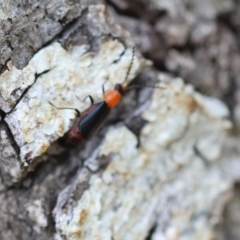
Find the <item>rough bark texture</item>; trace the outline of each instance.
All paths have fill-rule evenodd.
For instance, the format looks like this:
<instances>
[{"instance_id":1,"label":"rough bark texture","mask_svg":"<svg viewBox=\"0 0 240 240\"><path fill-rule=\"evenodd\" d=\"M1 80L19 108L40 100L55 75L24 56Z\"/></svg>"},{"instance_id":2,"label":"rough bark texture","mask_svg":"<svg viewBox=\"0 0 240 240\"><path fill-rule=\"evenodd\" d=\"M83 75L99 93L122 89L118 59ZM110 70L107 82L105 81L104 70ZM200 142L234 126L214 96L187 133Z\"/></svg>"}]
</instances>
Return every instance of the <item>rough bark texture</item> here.
<instances>
[{"instance_id":1,"label":"rough bark texture","mask_svg":"<svg viewBox=\"0 0 240 240\"><path fill-rule=\"evenodd\" d=\"M0 195L0 240L33 239L37 240L114 239L138 240L187 239L239 239L240 207L239 197L240 161L239 136L240 122L240 79L239 18L240 2L228 0L186 0L178 1L146 0L70 1L0 1L0 168L1 172ZM128 83L138 74L133 84L156 84L164 88L144 88L129 91L117 108L112 110L111 114L102 130L90 140L79 144L78 149L64 150L56 141L70 128L75 116L74 110L56 110L49 101L60 107L72 107L82 111L90 105L88 101L81 102L90 93L96 102L102 100L101 86L105 82L105 89L112 89L116 83ZM126 73L132 58L132 49L136 45L137 49L129 77L125 82ZM141 145L135 148L139 139ZM144 59L141 54L153 62Z\"/></svg>"}]
</instances>

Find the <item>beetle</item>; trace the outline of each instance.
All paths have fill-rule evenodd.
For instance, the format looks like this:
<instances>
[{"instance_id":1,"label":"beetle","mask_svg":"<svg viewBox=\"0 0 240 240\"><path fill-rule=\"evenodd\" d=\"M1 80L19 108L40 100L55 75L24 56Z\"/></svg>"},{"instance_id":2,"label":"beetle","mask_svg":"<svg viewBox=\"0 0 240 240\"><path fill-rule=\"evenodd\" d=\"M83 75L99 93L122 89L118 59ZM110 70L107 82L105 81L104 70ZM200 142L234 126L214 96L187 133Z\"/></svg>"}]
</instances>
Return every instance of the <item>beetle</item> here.
<instances>
[{"instance_id":1,"label":"beetle","mask_svg":"<svg viewBox=\"0 0 240 240\"><path fill-rule=\"evenodd\" d=\"M71 109L76 111L77 117L69 131L64 134L64 136L59 139L60 144L66 148L72 148L77 146L81 141L86 140L95 135L104 124L112 108L113 108L120 102L122 97L130 88L122 86L124 84L116 84L113 90L111 90L105 93L104 85L102 85L102 89L104 98L104 100L95 104L93 99L89 94L88 96L91 102L91 106L85 110L81 115L77 109L69 108L59 108L50 102L49 103L53 106L58 109ZM131 70L133 64L135 52L135 47L133 47L132 58L124 82L126 81Z\"/></svg>"}]
</instances>

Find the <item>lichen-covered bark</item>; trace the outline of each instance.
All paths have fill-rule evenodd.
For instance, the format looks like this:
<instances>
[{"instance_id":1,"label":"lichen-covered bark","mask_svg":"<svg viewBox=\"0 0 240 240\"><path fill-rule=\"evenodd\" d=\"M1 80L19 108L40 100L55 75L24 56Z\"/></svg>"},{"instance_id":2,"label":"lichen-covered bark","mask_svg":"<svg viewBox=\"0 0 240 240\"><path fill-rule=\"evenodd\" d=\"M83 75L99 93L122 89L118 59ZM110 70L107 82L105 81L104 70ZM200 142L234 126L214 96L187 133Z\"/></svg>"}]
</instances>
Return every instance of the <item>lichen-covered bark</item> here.
<instances>
[{"instance_id":1,"label":"lichen-covered bark","mask_svg":"<svg viewBox=\"0 0 240 240\"><path fill-rule=\"evenodd\" d=\"M61 44L54 42L38 51L23 70L19 70L14 66L12 61L7 62L8 68L0 77L2 101L1 108L7 113L4 120L10 130L15 142L13 147L20 149L15 154L15 161L19 168L14 173L11 165L3 165L4 171L11 175L14 181L22 177L31 165L32 161L43 154L50 146L55 141L66 132L75 116L75 112L68 110L58 110L48 103L50 102L59 107L69 107L76 108L82 111L89 106L89 102L83 101L87 95L92 95L96 102L102 98L102 92L101 87L106 80L108 80L105 86L106 90L113 88L114 84L125 80L126 72L132 57L132 51L131 47L124 46L124 43L117 39L113 39L114 35L124 40L126 33L122 29L110 21L106 14L104 5L99 5L95 6L91 5L85 12L60 40ZM140 66L144 66L144 61L141 62L136 55L130 74L131 78ZM92 38L90 43L86 35L71 33L79 29L83 28L90 33ZM74 36L70 47L66 39L72 39L69 34ZM13 98L12 93L19 92ZM7 143L1 142L4 148ZM91 48L96 50L97 53L92 52ZM85 38L84 42L79 41ZM112 34L112 37L107 35Z\"/></svg>"},{"instance_id":2,"label":"lichen-covered bark","mask_svg":"<svg viewBox=\"0 0 240 240\"><path fill-rule=\"evenodd\" d=\"M206 0L202 1L194 0L182 0L178 1L172 0L167 1L161 0L150 0L152 1L138 0L134 1L108 0L118 12L136 16L142 20L134 18L118 17L119 22L131 32L136 43L138 43L146 57L154 61L154 65L160 69L181 77L187 82L192 83L197 89L206 94L220 98L227 104L230 109L231 117L238 130L240 125L240 102L239 87L240 83L239 74L240 55L239 36L239 11L240 5L239 1L225 0ZM141 9L148 9L148 17Z\"/></svg>"},{"instance_id":3,"label":"lichen-covered bark","mask_svg":"<svg viewBox=\"0 0 240 240\"><path fill-rule=\"evenodd\" d=\"M209 224L211 224L211 209L219 197L226 192L231 190L231 180L216 166L222 154L221 149L226 139L226 133L231 126L230 122L224 119L228 112L225 106L217 100L202 96L193 91L192 86L185 86L181 80L169 78L170 82L166 84L166 90L156 90L148 110L143 112L143 118L149 121L141 131L141 147L136 150L136 139L132 133L124 127L112 128L106 135L103 142L94 154L85 161L85 168L78 173L73 183L63 190L59 197L54 212L57 227L59 234L71 239L145 239L149 230L157 219L158 224L154 239L208 239L214 235ZM84 183L94 161L98 162L105 157L110 158L110 163L104 172L90 175L88 190L83 191L77 187Z\"/></svg>"},{"instance_id":4,"label":"lichen-covered bark","mask_svg":"<svg viewBox=\"0 0 240 240\"><path fill-rule=\"evenodd\" d=\"M97 1L74 1L8 2L0 1L0 110L0 165L1 173L0 194L0 240L25 239L53 239L57 240L92 239L153 239L221 239L230 227L225 221L224 229L219 227L223 216L229 218L224 210L225 204L234 200L233 184L239 180L240 154L237 139L229 133L237 126L238 92L238 75L239 49L237 43L237 2L206 0L199 5L199 1L128 1L108 0L109 8ZM84 111L90 103L81 101L90 93L96 102L103 99L101 87L104 82L107 90L112 88L117 82L126 84L138 73L134 83L161 86L155 89L147 88L130 90L117 108L113 109L107 123L99 133L88 141L80 143L78 148L67 151L58 145L57 141L70 127L75 117L74 110L56 110L48 101L59 107L72 107ZM126 73L132 57L132 48L137 44L137 49L130 75L125 82ZM183 81L190 82L210 96L202 95ZM142 58L140 52L152 60L158 69L149 68L150 62ZM226 100L227 106L215 97ZM225 236L238 236L235 229L232 235ZM158 70L164 70L176 75L165 73ZM216 226L222 230L215 233ZM136 148L139 138L140 146Z\"/></svg>"},{"instance_id":5,"label":"lichen-covered bark","mask_svg":"<svg viewBox=\"0 0 240 240\"><path fill-rule=\"evenodd\" d=\"M14 66L15 66L19 69L23 69L27 64L35 52L39 50L44 44L51 40L64 29L65 26L81 16L84 9L92 3L100 2L102 1L91 1L79 0L75 1L61 0L52 1L50 2L46 0L40 1L33 1L29 2L25 1L8 1L0 0L0 22L1 30L0 34L1 38L1 56L0 60L1 68L3 68L7 61L12 60Z\"/></svg>"}]
</instances>

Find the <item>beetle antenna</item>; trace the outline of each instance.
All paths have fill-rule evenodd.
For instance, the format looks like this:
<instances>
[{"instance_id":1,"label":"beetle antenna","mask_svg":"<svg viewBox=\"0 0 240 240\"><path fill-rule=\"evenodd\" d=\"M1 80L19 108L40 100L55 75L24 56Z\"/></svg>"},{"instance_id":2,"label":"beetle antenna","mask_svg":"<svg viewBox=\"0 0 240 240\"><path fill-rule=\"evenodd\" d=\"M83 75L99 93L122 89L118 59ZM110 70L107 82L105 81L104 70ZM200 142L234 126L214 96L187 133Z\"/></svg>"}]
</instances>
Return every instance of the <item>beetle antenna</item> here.
<instances>
[{"instance_id":1,"label":"beetle antenna","mask_svg":"<svg viewBox=\"0 0 240 240\"><path fill-rule=\"evenodd\" d=\"M76 113L78 118L79 116L80 118L80 111L78 109L72 108L63 108L57 107L52 103L49 101L47 102L54 107L59 110L65 110L63 109L74 110Z\"/></svg>"},{"instance_id":2,"label":"beetle antenna","mask_svg":"<svg viewBox=\"0 0 240 240\"><path fill-rule=\"evenodd\" d=\"M135 45L132 49L132 56L130 64L128 70L126 74L125 80L124 80L123 84L126 82L129 75L134 61L135 53Z\"/></svg>"}]
</instances>

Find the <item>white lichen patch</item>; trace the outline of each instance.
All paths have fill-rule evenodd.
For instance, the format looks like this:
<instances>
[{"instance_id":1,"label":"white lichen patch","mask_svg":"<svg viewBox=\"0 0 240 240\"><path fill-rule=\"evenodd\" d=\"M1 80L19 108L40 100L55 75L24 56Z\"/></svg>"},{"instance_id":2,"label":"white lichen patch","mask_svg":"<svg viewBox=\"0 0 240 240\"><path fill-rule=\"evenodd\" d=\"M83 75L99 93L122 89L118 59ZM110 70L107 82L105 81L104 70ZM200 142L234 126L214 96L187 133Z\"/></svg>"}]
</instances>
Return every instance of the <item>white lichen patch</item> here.
<instances>
[{"instance_id":1,"label":"white lichen patch","mask_svg":"<svg viewBox=\"0 0 240 240\"><path fill-rule=\"evenodd\" d=\"M72 110L58 110L49 104L49 101L58 107L67 107L76 108L83 112L90 104L89 100L81 101L88 95L92 95L96 102L102 100L102 84L106 81L105 88L107 90L113 88L114 84L124 82L127 70L130 64L132 56L132 49L124 47L118 40L112 40L108 39L101 45L99 53L85 52L86 46L78 50L79 56L76 56L76 51L68 52L59 45L61 44L55 43L39 51L32 59L27 67L21 71L13 67L7 72L4 80L6 91L6 98L10 96L14 88L20 88L25 84L32 84L34 79L34 74L50 70L38 77L36 81L27 92L11 113L5 118L21 151L20 156L22 161L26 164L25 160L30 160L40 155L46 151L52 142L56 140L60 137L69 129L71 122L75 117L75 112ZM135 75L141 64L140 60L135 56L129 79ZM10 86L12 82L18 82L9 90L8 85ZM23 77L16 80L15 78L16 74Z\"/></svg>"},{"instance_id":2,"label":"white lichen patch","mask_svg":"<svg viewBox=\"0 0 240 240\"><path fill-rule=\"evenodd\" d=\"M56 240L60 238L60 234L70 240L82 239L87 240L93 239L106 240L118 239L131 240L141 240L145 239L153 223L159 216L156 240L165 239L208 239L211 235L210 214L216 200L221 194L229 189L230 185L219 169L207 168L205 160L201 158L200 152L204 151L204 147L211 150L209 155L203 155L210 160L216 160L221 157L221 146L226 136L228 121L216 114L213 119L206 109L195 100L195 93L191 87L185 85L181 80L177 79L170 82L165 90L156 89L149 109L143 113L143 117L149 121L143 129L141 135L141 147L136 149L136 140L134 135L123 126L109 131L99 149L98 157L109 156L112 160L101 176L93 174L90 180L89 189L84 192L80 199L69 200L69 204L65 205L63 210L60 206L55 207L56 226L59 232L56 236ZM210 231L201 232L204 227ZM196 152L199 142L201 146ZM206 138L207 144L203 145Z\"/></svg>"},{"instance_id":3,"label":"white lichen patch","mask_svg":"<svg viewBox=\"0 0 240 240\"><path fill-rule=\"evenodd\" d=\"M204 96L196 93L195 95L195 99L199 105L201 105L205 110L208 114L210 116L219 118L220 117L229 117L229 111L226 105L218 99L214 98L215 97Z\"/></svg>"}]
</instances>

